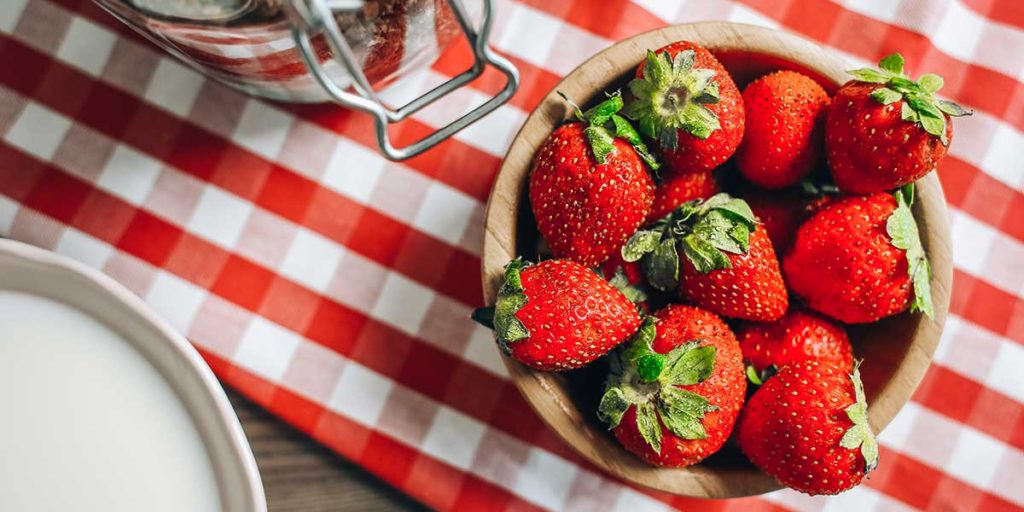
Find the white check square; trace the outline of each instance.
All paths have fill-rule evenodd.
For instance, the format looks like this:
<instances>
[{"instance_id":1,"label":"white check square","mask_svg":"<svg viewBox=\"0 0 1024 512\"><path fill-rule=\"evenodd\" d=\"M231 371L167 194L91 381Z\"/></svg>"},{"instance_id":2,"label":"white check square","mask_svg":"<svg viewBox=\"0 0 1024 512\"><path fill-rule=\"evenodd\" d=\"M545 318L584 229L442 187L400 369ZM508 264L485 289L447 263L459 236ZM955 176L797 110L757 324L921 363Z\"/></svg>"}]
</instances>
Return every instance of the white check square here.
<instances>
[{"instance_id":1,"label":"white check square","mask_svg":"<svg viewBox=\"0 0 1024 512\"><path fill-rule=\"evenodd\" d=\"M144 300L162 317L166 320L179 332L183 334L188 333L195 318L207 295L205 290L170 273L161 271L157 274Z\"/></svg>"},{"instance_id":2,"label":"white check square","mask_svg":"<svg viewBox=\"0 0 1024 512\"><path fill-rule=\"evenodd\" d=\"M472 464L479 446L487 427L480 422L448 407L440 406L427 434L420 447L423 452L434 456L464 470L469 470Z\"/></svg>"},{"instance_id":3,"label":"white check square","mask_svg":"<svg viewBox=\"0 0 1024 512\"><path fill-rule=\"evenodd\" d=\"M13 225L14 220L20 208L19 204L0 194L0 236L9 236Z\"/></svg>"},{"instance_id":4,"label":"white check square","mask_svg":"<svg viewBox=\"0 0 1024 512\"><path fill-rule=\"evenodd\" d=\"M322 179L324 185L333 190L364 204L369 203L387 161L382 157L374 152L348 140L340 139L332 155Z\"/></svg>"},{"instance_id":5,"label":"white check square","mask_svg":"<svg viewBox=\"0 0 1024 512\"><path fill-rule=\"evenodd\" d=\"M153 187L161 170L161 162L124 145L117 145L112 153L97 182L98 187L107 191L135 205L141 205L146 199Z\"/></svg>"},{"instance_id":6,"label":"white check square","mask_svg":"<svg viewBox=\"0 0 1024 512\"><path fill-rule=\"evenodd\" d=\"M203 84L204 79L200 74L169 58L162 58L151 76L144 94L145 99L179 116L184 117L188 115Z\"/></svg>"},{"instance_id":7,"label":"white check square","mask_svg":"<svg viewBox=\"0 0 1024 512\"><path fill-rule=\"evenodd\" d=\"M233 141L259 155L273 161L278 157L294 121L291 116L257 99L250 99L245 106L232 137Z\"/></svg>"},{"instance_id":8,"label":"white check square","mask_svg":"<svg viewBox=\"0 0 1024 512\"><path fill-rule=\"evenodd\" d=\"M61 45L57 51L57 57L61 60L88 73L93 76L99 76L103 70L116 42L116 36L111 32L82 17L76 16L72 19Z\"/></svg>"},{"instance_id":9,"label":"white check square","mask_svg":"<svg viewBox=\"0 0 1024 512\"><path fill-rule=\"evenodd\" d=\"M1024 402L1024 363L1024 348L1018 343L1004 339L1000 344L999 349L987 378L986 385L1003 393L1019 402Z\"/></svg>"},{"instance_id":10,"label":"white check square","mask_svg":"<svg viewBox=\"0 0 1024 512\"><path fill-rule=\"evenodd\" d=\"M17 147L46 161L50 161L64 138L72 123L68 118L34 102L29 102L5 135L5 140Z\"/></svg>"},{"instance_id":11,"label":"white check square","mask_svg":"<svg viewBox=\"0 0 1024 512\"><path fill-rule=\"evenodd\" d=\"M253 208L252 204L215 187L207 186L203 191L192 217L188 224L189 230L227 249L234 248Z\"/></svg>"},{"instance_id":12,"label":"white check square","mask_svg":"<svg viewBox=\"0 0 1024 512\"><path fill-rule=\"evenodd\" d=\"M321 236L304 229L299 229L281 266L281 273L286 276L314 290L321 292L325 291L330 283L345 252L344 248L336 243Z\"/></svg>"},{"instance_id":13,"label":"white check square","mask_svg":"<svg viewBox=\"0 0 1024 512\"><path fill-rule=\"evenodd\" d=\"M944 468L945 472L953 475L982 489L988 489L999 465L1000 460L1007 447L994 439L971 428L964 426L960 430L954 451Z\"/></svg>"},{"instance_id":14,"label":"white check square","mask_svg":"<svg viewBox=\"0 0 1024 512\"><path fill-rule=\"evenodd\" d=\"M395 326L409 334L416 335L429 308L435 295L434 291L399 274L392 272L387 277L378 299L371 312L371 316Z\"/></svg>"},{"instance_id":15,"label":"white check square","mask_svg":"<svg viewBox=\"0 0 1024 512\"><path fill-rule=\"evenodd\" d=\"M287 369L297 348L302 341L297 334L261 317L254 317L238 346L232 359L237 364L273 382L279 382Z\"/></svg>"},{"instance_id":16,"label":"white check square","mask_svg":"<svg viewBox=\"0 0 1024 512\"><path fill-rule=\"evenodd\" d=\"M514 485L514 491L530 501L550 510L562 510L565 506L565 502L574 480L579 470L577 466L540 448L531 447L528 453L527 459Z\"/></svg>"},{"instance_id":17,"label":"white check square","mask_svg":"<svg viewBox=\"0 0 1024 512\"><path fill-rule=\"evenodd\" d=\"M98 269L103 267L109 259L114 250L112 246L81 231L70 227L65 229L55 249L59 253Z\"/></svg>"},{"instance_id":18,"label":"white check square","mask_svg":"<svg viewBox=\"0 0 1024 512\"><path fill-rule=\"evenodd\" d=\"M393 386L393 382L377 373L357 363L351 361L346 364L327 404L331 410L341 413L354 420L368 427L375 427Z\"/></svg>"},{"instance_id":19,"label":"white check square","mask_svg":"<svg viewBox=\"0 0 1024 512\"><path fill-rule=\"evenodd\" d=\"M0 33L5 33L9 34L13 32L20 19L28 0L5 0L0 3Z\"/></svg>"},{"instance_id":20,"label":"white check square","mask_svg":"<svg viewBox=\"0 0 1024 512\"><path fill-rule=\"evenodd\" d=\"M454 245L458 244L476 208L482 207L476 200L439 182L434 182L430 186L413 222L415 226Z\"/></svg>"}]
</instances>

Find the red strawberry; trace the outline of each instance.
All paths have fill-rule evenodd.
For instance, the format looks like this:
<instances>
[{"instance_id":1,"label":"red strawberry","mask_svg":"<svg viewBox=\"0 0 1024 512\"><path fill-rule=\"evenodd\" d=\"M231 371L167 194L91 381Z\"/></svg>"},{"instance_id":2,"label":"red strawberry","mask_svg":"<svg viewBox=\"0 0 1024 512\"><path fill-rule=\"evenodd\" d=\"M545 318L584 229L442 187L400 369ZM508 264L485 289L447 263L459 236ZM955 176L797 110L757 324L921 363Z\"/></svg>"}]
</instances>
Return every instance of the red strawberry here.
<instances>
[{"instance_id":1,"label":"red strawberry","mask_svg":"<svg viewBox=\"0 0 1024 512\"><path fill-rule=\"evenodd\" d=\"M771 321L780 318L788 308L788 296L773 248L763 228L759 228L749 207L744 201L722 193L705 200L687 203L653 225L634 234L622 249L623 258L627 261L642 260L649 283L659 290L670 290L678 285L681 292L690 302L720 315L751 320Z\"/></svg>"},{"instance_id":2,"label":"red strawberry","mask_svg":"<svg viewBox=\"0 0 1024 512\"><path fill-rule=\"evenodd\" d=\"M748 194L745 199L753 212L762 225L772 243L776 253L781 255L788 249L800 225L816 210L831 200L831 196L811 196L799 193L787 192L766 193L762 192Z\"/></svg>"},{"instance_id":3,"label":"red strawberry","mask_svg":"<svg viewBox=\"0 0 1024 512\"><path fill-rule=\"evenodd\" d=\"M599 418L610 426L625 449L654 465L680 467L695 464L719 450L730 434L743 403L746 387L740 350L734 335L716 315L700 309L681 305L672 305L655 313L656 321L648 317L630 344L612 356L612 371L599 407Z\"/></svg>"},{"instance_id":4,"label":"red strawberry","mask_svg":"<svg viewBox=\"0 0 1024 512\"><path fill-rule=\"evenodd\" d=\"M952 136L952 127L949 116L963 116L972 114L955 103L934 98L933 94L943 86L943 78L934 74L923 74L915 82L903 73L904 61L899 53L886 56L880 63L881 70L866 68L850 71L855 78L837 91L827 113L825 127L825 138L828 160L836 184L843 192L863 194L888 190L913 182L934 170L945 155Z\"/></svg>"},{"instance_id":5,"label":"red strawberry","mask_svg":"<svg viewBox=\"0 0 1024 512\"><path fill-rule=\"evenodd\" d=\"M626 110L626 115L637 122L639 131L650 139L658 141L661 155L671 171L690 173L707 172L722 164L735 152L743 137L744 127L743 100L731 77L718 60L706 49L692 42L680 41L648 53L646 60L637 70L636 77L629 85L633 98Z\"/></svg>"},{"instance_id":6,"label":"red strawberry","mask_svg":"<svg viewBox=\"0 0 1024 512\"><path fill-rule=\"evenodd\" d=\"M745 109L745 132L743 141L737 152L737 166L747 179L760 187L776 189L794 185L807 176L821 159L823 139L822 126L825 111L829 103L829 97L823 88L811 78L793 71L779 71L760 78L749 84L743 92L743 102Z\"/></svg>"},{"instance_id":7,"label":"red strawberry","mask_svg":"<svg viewBox=\"0 0 1024 512\"><path fill-rule=\"evenodd\" d=\"M719 192L718 185L713 174L709 172L699 173L674 173L667 177L655 190L655 195L651 211L648 215L646 223L650 225L670 213L679 206L694 199L706 199Z\"/></svg>"},{"instance_id":8,"label":"red strawberry","mask_svg":"<svg viewBox=\"0 0 1024 512\"><path fill-rule=\"evenodd\" d=\"M622 98L616 94L585 113L576 112L584 122L571 122L556 129L541 147L535 159L530 177L529 196L539 231L547 241L555 257L571 259L587 267L596 267L620 247L644 221L653 201L654 184L644 165L644 159L653 162L627 121L616 113L622 106ZM613 123L616 131L614 136L606 125Z\"/></svg>"},{"instance_id":9,"label":"red strawberry","mask_svg":"<svg viewBox=\"0 0 1024 512\"><path fill-rule=\"evenodd\" d=\"M931 272L910 207L913 199L913 187L909 184L892 195L884 193L839 198L824 206L800 227L790 250L782 263L789 288L813 309L846 323L868 323L905 311L909 306L912 312L923 312L932 315L929 283Z\"/></svg>"},{"instance_id":10,"label":"red strawberry","mask_svg":"<svg viewBox=\"0 0 1024 512\"><path fill-rule=\"evenodd\" d=\"M579 368L597 359L628 338L640 324L640 317L634 305L622 294L590 269L568 260L549 260L533 265L516 258L506 266L505 279L494 307L474 311L474 319L494 329L497 342L504 352L526 365L539 370L567 370Z\"/></svg>"},{"instance_id":11,"label":"red strawberry","mask_svg":"<svg viewBox=\"0 0 1024 512\"><path fill-rule=\"evenodd\" d=\"M739 446L752 463L784 485L811 495L836 494L852 488L861 482L866 473L874 469L878 461L878 446L867 420L867 406L858 368L851 370L828 362L804 361L785 366L754 393L745 407L737 428Z\"/></svg>"},{"instance_id":12,"label":"red strawberry","mask_svg":"<svg viewBox=\"0 0 1024 512\"><path fill-rule=\"evenodd\" d=\"M753 368L754 376L760 376L789 364L809 360L814 360L833 363L847 371L853 370L853 357L851 344L842 326L832 322L814 313L793 307L779 320L771 323L755 322L743 323L736 332L745 359Z\"/></svg>"}]
</instances>

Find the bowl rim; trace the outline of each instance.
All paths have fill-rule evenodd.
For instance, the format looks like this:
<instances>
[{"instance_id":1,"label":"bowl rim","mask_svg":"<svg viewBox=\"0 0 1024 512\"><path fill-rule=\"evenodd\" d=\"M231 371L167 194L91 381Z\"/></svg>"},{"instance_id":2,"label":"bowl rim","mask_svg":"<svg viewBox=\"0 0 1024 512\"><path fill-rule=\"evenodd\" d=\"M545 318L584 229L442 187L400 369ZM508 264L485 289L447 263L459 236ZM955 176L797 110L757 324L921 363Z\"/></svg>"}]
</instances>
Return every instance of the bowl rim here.
<instances>
[{"instance_id":1,"label":"bowl rim","mask_svg":"<svg viewBox=\"0 0 1024 512\"><path fill-rule=\"evenodd\" d=\"M493 304L503 273L503 266L516 255L518 215L525 199L526 182L535 151L559 121L568 117L569 111L555 91L561 91L574 98L589 99L616 81L641 61L645 52L679 40L697 41L714 52L729 51L748 52L777 59L815 72L837 86L846 81L848 65L841 56L799 35L758 26L731 22L700 22L663 27L626 38L593 55L558 82L530 114L513 139L497 175L486 207L481 272L485 303ZM502 359L514 384L541 419L578 453L604 471L641 486L680 495L705 498L727 498L761 494L782 488L776 480L754 468L709 468L696 465L685 468L663 468L646 465L604 435L597 435L586 425L564 391L560 393L559 373L535 372L502 353ZM949 306L952 277L952 256L946 200L935 172L919 180L914 208L933 270L932 287L935 317L917 320L908 349L889 380L875 394L869 408L869 421L876 433L881 431L908 401L927 370L940 337Z\"/></svg>"}]
</instances>

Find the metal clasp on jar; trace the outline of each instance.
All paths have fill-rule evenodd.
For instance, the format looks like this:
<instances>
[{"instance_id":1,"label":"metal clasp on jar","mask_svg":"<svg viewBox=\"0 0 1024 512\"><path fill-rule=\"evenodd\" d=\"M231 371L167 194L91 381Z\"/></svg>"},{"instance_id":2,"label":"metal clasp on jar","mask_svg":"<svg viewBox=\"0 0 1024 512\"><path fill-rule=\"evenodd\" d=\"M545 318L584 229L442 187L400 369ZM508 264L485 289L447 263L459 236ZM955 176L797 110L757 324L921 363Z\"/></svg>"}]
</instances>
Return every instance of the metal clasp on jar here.
<instances>
[{"instance_id":1,"label":"metal clasp on jar","mask_svg":"<svg viewBox=\"0 0 1024 512\"><path fill-rule=\"evenodd\" d=\"M493 51L487 44L493 18L493 0L483 0L483 15L479 30L474 27L466 10L460 0L446 0L472 48L474 59L472 67L397 109L389 108L378 98L353 51L343 35L333 14L336 11L349 11L362 7L362 0L290 0L287 4L287 13L292 22L292 35L310 73L329 95L339 104L371 114L375 118L377 142L382 153L391 160L404 160L422 153L493 111L511 98L520 83L518 71L513 64ZM506 81L501 91L486 102L434 132L404 147L394 147L387 131L389 125L403 120L451 92L478 78L489 64L504 74ZM317 58L311 42L312 36L323 33L334 58L351 77L352 93L332 79Z\"/></svg>"}]
</instances>

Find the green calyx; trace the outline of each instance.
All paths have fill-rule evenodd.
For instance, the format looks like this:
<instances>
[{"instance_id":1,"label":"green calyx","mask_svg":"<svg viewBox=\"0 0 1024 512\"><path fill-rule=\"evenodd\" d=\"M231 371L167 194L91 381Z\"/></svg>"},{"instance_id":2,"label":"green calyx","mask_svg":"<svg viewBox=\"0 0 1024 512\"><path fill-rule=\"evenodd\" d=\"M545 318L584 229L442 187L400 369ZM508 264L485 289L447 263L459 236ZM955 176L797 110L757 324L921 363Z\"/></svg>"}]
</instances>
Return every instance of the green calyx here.
<instances>
[{"instance_id":1,"label":"green calyx","mask_svg":"<svg viewBox=\"0 0 1024 512\"><path fill-rule=\"evenodd\" d=\"M523 323L516 317L516 313L528 302L522 284L520 272L531 264L517 257L508 263L505 268L504 282L499 291L496 303L493 307L479 308L472 313L472 319L485 326L494 330L497 343L505 354L511 354L511 343L529 337L529 331Z\"/></svg>"},{"instance_id":2,"label":"green calyx","mask_svg":"<svg viewBox=\"0 0 1024 512\"><path fill-rule=\"evenodd\" d=\"M700 139L707 139L713 132L721 127L716 113L706 106L720 101L718 83L713 79L716 74L715 70L694 67L695 54L693 50L681 51L673 59L668 52L657 53L649 50L642 72L642 77L633 80L627 85L635 99L626 107L625 115L638 123L639 131L650 139L657 140L662 147L673 149L678 146L678 131L682 130Z\"/></svg>"},{"instance_id":3,"label":"green calyx","mask_svg":"<svg viewBox=\"0 0 1024 512\"><path fill-rule=\"evenodd\" d=\"M626 242L621 251L623 259L628 262L641 261L650 284L657 289L665 291L673 289L678 283L680 250L699 272L704 273L719 269L732 267L728 254L746 254L749 249L749 236L756 226L755 216L745 201L720 193L706 200L696 200L684 204L646 229L639 230Z\"/></svg>"},{"instance_id":4,"label":"green calyx","mask_svg":"<svg viewBox=\"0 0 1024 512\"><path fill-rule=\"evenodd\" d=\"M778 372L778 366L771 364L759 371L752 365L746 365L746 375L749 382L756 386L761 386L766 381Z\"/></svg>"},{"instance_id":5,"label":"green calyx","mask_svg":"<svg viewBox=\"0 0 1024 512\"><path fill-rule=\"evenodd\" d=\"M919 231L911 209L914 197L914 185L911 183L895 191L894 195L897 201L897 207L886 222L886 230L891 239L892 245L905 251L908 264L908 273L912 279L913 297L910 308L911 312L923 313L929 317L934 317L934 311L930 290L931 268L920 239Z\"/></svg>"},{"instance_id":6,"label":"green calyx","mask_svg":"<svg viewBox=\"0 0 1024 512\"><path fill-rule=\"evenodd\" d=\"M648 299L646 291L640 286L631 284L623 268L620 266L615 269L615 273L608 281L611 285L622 293L629 300L635 304L642 303Z\"/></svg>"},{"instance_id":7,"label":"green calyx","mask_svg":"<svg viewBox=\"0 0 1024 512\"><path fill-rule=\"evenodd\" d=\"M559 95L573 107L577 119L588 126L583 130L597 163L602 164L606 163L608 156L615 152L614 138L621 138L631 145L652 171L657 171L661 165L648 149L637 131L627 119L618 114L624 108L624 102L621 95L618 91L610 95L602 102L590 109L584 111L564 94L558 91Z\"/></svg>"},{"instance_id":8,"label":"green calyx","mask_svg":"<svg viewBox=\"0 0 1024 512\"><path fill-rule=\"evenodd\" d=\"M850 449L859 449L865 461L865 473L872 471L877 467L879 456L878 445L867 419L867 405L864 390L859 371L860 362L858 360L850 377L855 389L856 402L845 409L847 416L853 424L845 433L840 442L840 446Z\"/></svg>"},{"instance_id":9,"label":"green calyx","mask_svg":"<svg viewBox=\"0 0 1024 512\"><path fill-rule=\"evenodd\" d=\"M716 350L714 346L700 346L700 340L688 342L665 354L660 354L651 349L656 333L655 318L646 316L640 328L629 343L610 356L611 370L598 410L598 418L612 429L618 426L629 407L636 407L636 427L653 451L660 453L662 442L661 423L675 435L685 439L704 439L706 435L702 420L706 413L717 409L704 396L677 387L700 383L710 376L714 368Z\"/></svg>"},{"instance_id":10,"label":"green calyx","mask_svg":"<svg viewBox=\"0 0 1024 512\"><path fill-rule=\"evenodd\" d=\"M934 94L945 84L943 78L939 75L928 73L921 75L916 82L903 73L905 60L900 53L894 53L883 58L879 64L880 69L864 68L847 71L859 81L884 85L871 92L871 98L886 106L902 99L901 115L903 120L919 124L927 132L940 138L943 145L948 145L945 114L954 117L965 116L974 113L953 102L934 98Z\"/></svg>"}]
</instances>

